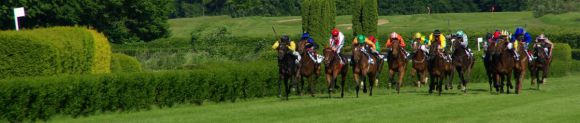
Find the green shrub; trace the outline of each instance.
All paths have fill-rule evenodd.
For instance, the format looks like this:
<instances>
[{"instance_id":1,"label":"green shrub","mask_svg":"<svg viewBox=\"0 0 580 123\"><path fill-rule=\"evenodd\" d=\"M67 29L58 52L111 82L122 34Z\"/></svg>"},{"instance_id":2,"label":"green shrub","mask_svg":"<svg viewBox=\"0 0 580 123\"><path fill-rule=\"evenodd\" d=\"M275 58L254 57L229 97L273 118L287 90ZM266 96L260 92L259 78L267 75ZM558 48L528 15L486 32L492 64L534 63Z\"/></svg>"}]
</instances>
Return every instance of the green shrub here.
<instances>
[{"instance_id":1,"label":"green shrub","mask_svg":"<svg viewBox=\"0 0 580 123\"><path fill-rule=\"evenodd\" d=\"M92 53L94 57L92 61L94 63L91 68L91 73L97 74L100 73L110 73L111 71L110 67L111 63L111 54L112 56L111 45L110 47L108 39L104 36L105 35L94 30L88 30L91 34L94 40L94 46L95 52Z\"/></svg>"},{"instance_id":2,"label":"green shrub","mask_svg":"<svg viewBox=\"0 0 580 123\"><path fill-rule=\"evenodd\" d=\"M549 73L550 71L549 77L559 77L568 75L568 73L569 73L572 61L571 49L569 45L568 44L560 43L555 43L554 45L555 49L553 51L552 56L552 64L551 62Z\"/></svg>"},{"instance_id":3,"label":"green shrub","mask_svg":"<svg viewBox=\"0 0 580 123\"><path fill-rule=\"evenodd\" d=\"M107 40L101 38L97 32L92 33L88 29L77 27L55 27L51 28L47 28L28 30L23 30L18 32L14 31L0 31L0 58L4 60L0 65L0 78L5 78L27 76L37 76L61 74L75 74L98 73L106 73L109 68L102 65L108 65L110 61L106 55L109 52L108 43L102 43Z\"/></svg>"},{"instance_id":4,"label":"green shrub","mask_svg":"<svg viewBox=\"0 0 580 123\"><path fill-rule=\"evenodd\" d=\"M136 58L123 54L115 53L112 56L112 60L111 65L110 67L112 72L116 73L123 72L141 72L142 70L141 64L139 62Z\"/></svg>"},{"instance_id":5,"label":"green shrub","mask_svg":"<svg viewBox=\"0 0 580 123\"><path fill-rule=\"evenodd\" d=\"M149 109L154 105L162 108L184 103L201 104L205 101L220 102L260 97L277 95L277 69L273 61L267 62L258 62L242 64L229 63L208 65L209 69L201 69L186 71L172 71L148 73L128 73L85 75L69 75L46 77L15 78L0 80L0 118L14 122L25 121L47 120L53 116L59 114L76 117L90 115L97 112L136 111Z\"/></svg>"}]
</instances>

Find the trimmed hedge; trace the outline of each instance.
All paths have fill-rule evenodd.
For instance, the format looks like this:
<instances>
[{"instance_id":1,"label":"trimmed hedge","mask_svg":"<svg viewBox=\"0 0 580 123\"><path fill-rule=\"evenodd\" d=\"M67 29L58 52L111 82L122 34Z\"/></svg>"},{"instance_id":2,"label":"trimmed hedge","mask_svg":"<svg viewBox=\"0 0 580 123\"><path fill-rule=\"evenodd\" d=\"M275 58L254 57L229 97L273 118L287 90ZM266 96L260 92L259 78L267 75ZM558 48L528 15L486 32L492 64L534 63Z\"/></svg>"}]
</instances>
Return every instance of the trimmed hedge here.
<instances>
[{"instance_id":1,"label":"trimmed hedge","mask_svg":"<svg viewBox=\"0 0 580 123\"><path fill-rule=\"evenodd\" d=\"M570 72L572 61L571 48L568 44L562 43L555 43L554 45L555 49L553 50L552 57L552 62L550 66L549 75L549 77L560 77L568 75Z\"/></svg>"},{"instance_id":2,"label":"trimmed hedge","mask_svg":"<svg viewBox=\"0 0 580 123\"><path fill-rule=\"evenodd\" d=\"M164 72L142 73L101 74L93 75L70 75L47 77L35 77L0 80L0 119L8 120L12 122L46 120L57 114L67 115L75 117L89 115L99 112L134 111L151 109L151 106L170 107L176 104L188 103L201 104L205 101L220 102L229 101L234 102L240 99L245 99L277 95L277 69L274 62L255 62L246 64L231 64L209 65L207 69L203 69L188 71L170 71Z\"/></svg>"},{"instance_id":3,"label":"trimmed hedge","mask_svg":"<svg viewBox=\"0 0 580 123\"><path fill-rule=\"evenodd\" d=\"M0 57L3 61L0 65L0 78L4 78L28 76L40 76L62 74L75 74L98 73L107 73L109 67L104 67L110 64L110 57L107 56L110 51L110 46L101 34L89 31L88 29L77 27L54 27L52 28L47 28L28 30L23 30L18 32L14 31L0 31Z\"/></svg>"},{"instance_id":4,"label":"trimmed hedge","mask_svg":"<svg viewBox=\"0 0 580 123\"><path fill-rule=\"evenodd\" d=\"M94 48L96 49L94 53L93 52L94 57L92 62L94 63L91 68L91 73L97 74L100 73L110 73L111 71L110 67L112 58L111 60L112 55L111 46L110 46L108 41L104 34L98 32L94 30L88 30L91 35L93 36L94 42Z\"/></svg>"},{"instance_id":5,"label":"trimmed hedge","mask_svg":"<svg viewBox=\"0 0 580 123\"><path fill-rule=\"evenodd\" d=\"M135 58L124 54L114 53L112 56L112 62L110 68L111 71L115 73L126 72L140 72L142 71L142 67L138 60Z\"/></svg>"}]
</instances>

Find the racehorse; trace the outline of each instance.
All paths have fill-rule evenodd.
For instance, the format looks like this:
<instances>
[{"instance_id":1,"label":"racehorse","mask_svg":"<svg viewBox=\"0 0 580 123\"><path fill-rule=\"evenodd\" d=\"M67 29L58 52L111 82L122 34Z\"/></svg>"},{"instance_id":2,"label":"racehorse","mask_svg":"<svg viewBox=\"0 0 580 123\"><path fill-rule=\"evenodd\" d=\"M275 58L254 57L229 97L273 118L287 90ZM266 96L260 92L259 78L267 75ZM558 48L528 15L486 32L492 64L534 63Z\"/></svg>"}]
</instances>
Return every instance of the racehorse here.
<instances>
[{"instance_id":1,"label":"racehorse","mask_svg":"<svg viewBox=\"0 0 580 123\"><path fill-rule=\"evenodd\" d=\"M491 88L493 87L497 87L493 85L495 85L495 81L494 76L495 75L494 71L495 69L492 62L493 57L492 56L492 49L497 43L496 44L494 40L487 45L487 46L484 52L485 57L483 58L484 66L486 70L486 74L488 79L489 87L490 90L488 91L491 93L493 89Z\"/></svg>"},{"instance_id":2,"label":"racehorse","mask_svg":"<svg viewBox=\"0 0 580 123\"><path fill-rule=\"evenodd\" d=\"M443 84L446 78L449 77L447 81L446 88L447 90L448 86L452 88L451 82L453 77L453 69L450 62L447 62L445 58L443 57L447 57L447 54L438 50L438 48L440 44L441 43L437 41L433 41L431 46L430 49L430 57L428 61L428 68L431 80L429 83L429 93L433 93L433 90L437 90L439 95L441 95L443 88Z\"/></svg>"},{"instance_id":3,"label":"racehorse","mask_svg":"<svg viewBox=\"0 0 580 123\"><path fill-rule=\"evenodd\" d=\"M389 66L389 78L391 83L397 83L396 84L396 89L398 95L400 92L401 85L402 85L407 63L403 49L400 46L400 41L396 40L392 40L392 51L390 51L388 56L389 56L387 61ZM395 78L394 78L396 73L399 73L398 78L395 82Z\"/></svg>"},{"instance_id":4,"label":"racehorse","mask_svg":"<svg viewBox=\"0 0 580 123\"><path fill-rule=\"evenodd\" d=\"M509 89L514 87L513 86L511 82L511 77L515 64L516 59L512 56L514 56L513 52L508 50L507 48L508 40L506 36L502 36L498 41L495 46L492 47L492 55L491 53L493 67L494 69L494 73L496 92L501 93L505 92L504 91L504 87L505 83L503 83L507 80L507 92L509 95Z\"/></svg>"},{"instance_id":5,"label":"racehorse","mask_svg":"<svg viewBox=\"0 0 580 123\"><path fill-rule=\"evenodd\" d=\"M522 83L525 77L526 70L528 69L529 58L522 42L520 41L518 41L514 43L519 43L516 50L518 51L516 52L520 55L519 60L520 61L516 61L514 68L514 76L516 80L516 86L515 93L518 94L520 93L522 87Z\"/></svg>"},{"instance_id":6,"label":"racehorse","mask_svg":"<svg viewBox=\"0 0 580 123\"><path fill-rule=\"evenodd\" d=\"M297 90L299 90L300 95L302 95L302 91L304 84L304 78L306 78L308 83L309 83L309 91L312 97L316 96L315 95L315 80L317 80L320 75L320 65L317 64L310 56L306 48L307 40L302 40L299 45L298 49L297 50L301 56L303 58L302 59L299 64L299 71L300 75L298 79L300 82ZM312 56L316 58L318 56Z\"/></svg>"},{"instance_id":7,"label":"racehorse","mask_svg":"<svg viewBox=\"0 0 580 123\"><path fill-rule=\"evenodd\" d=\"M361 87L366 94L366 84L364 84L367 79L370 86L370 91L369 95L372 96L373 87L374 81L376 81L377 72L379 68L378 69L378 64L373 64L369 63L369 58L365 54L371 55L370 49L369 47L365 45L360 45L362 46L355 46L352 51L352 60L351 60L353 67L353 73L355 81L356 86L357 84L356 90L356 94L358 98L359 89L360 91ZM377 58L373 56L370 57L375 61L377 61Z\"/></svg>"},{"instance_id":8,"label":"racehorse","mask_svg":"<svg viewBox=\"0 0 580 123\"><path fill-rule=\"evenodd\" d=\"M416 75L418 80L417 80L416 85L419 89L422 85L425 85L427 81L427 73L428 75L427 66L427 61L426 63L427 56L426 52L420 49L421 48L414 47L415 51L414 55L412 59L413 67L414 72L411 72L411 73Z\"/></svg>"},{"instance_id":9,"label":"racehorse","mask_svg":"<svg viewBox=\"0 0 580 123\"><path fill-rule=\"evenodd\" d=\"M452 63L459 76L461 82L458 86L458 88L462 90L465 93L467 93L467 84L471 75L471 73L474 63L474 58L470 56L467 51L469 49L467 49L461 45L461 41L463 41L463 37L461 36L453 36L454 41L453 42L454 51L452 55Z\"/></svg>"},{"instance_id":10,"label":"racehorse","mask_svg":"<svg viewBox=\"0 0 580 123\"><path fill-rule=\"evenodd\" d=\"M342 80L341 81L341 97L344 97L344 93L346 76L348 71L348 65L344 65L347 63L347 59L344 57L340 57L338 53L334 52L330 47L326 47L323 52L324 58L325 69L326 79L328 87L328 90L329 98L333 97L331 95L331 94L335 86L338 76L340 75Z\"/></svg>"},{"instance_id":11,"label":"racehorse","mask_svg":"<svg viewBox=\"0 0 580 123\"><path fill-rule=\"evenodd\" d=\"M551 61L546 50L544 48L546 44L544 43L534 43L533 46L533 54L535 58L532 61L529 67L531 74L531 84L532 86L536 84L534 81L535 79L537 82L537 88L539 91L540 87L540 84L544 84L544 78L546 78L549 72L549 68ZM542 75L540 77L540 71L542 71Z\"/></svg>"},{"instance_id":12,"label":"racehorse","mask_svg":"<svg viewBox=\"0 0 580 123\"><path fill-rule=\"evenodd\" d=\"M298 65L295 61L297 58L291 53L287 43L282 41L280 41L280 43L277 49L277 56L279 71L279 78L278 83L279 91L279 95L282 99L281 93L282 89L281 88L282 84L282 80L284 84L285 95L285 99L288 100L289 95L290 91L290 86L288 82L288 80L292 81L292 83L295 83L298 75Z\"/></svg>"}]
</instances>

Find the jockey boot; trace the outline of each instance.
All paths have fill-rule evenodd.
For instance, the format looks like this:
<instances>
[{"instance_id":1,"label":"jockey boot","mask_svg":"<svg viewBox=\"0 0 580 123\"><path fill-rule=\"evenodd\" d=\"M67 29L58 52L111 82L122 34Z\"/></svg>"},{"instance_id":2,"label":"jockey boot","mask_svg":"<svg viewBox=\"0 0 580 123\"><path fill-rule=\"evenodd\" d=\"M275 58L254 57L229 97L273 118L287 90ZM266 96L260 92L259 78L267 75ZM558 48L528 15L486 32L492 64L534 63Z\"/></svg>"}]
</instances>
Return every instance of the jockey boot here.
<instances>
[{"instance_id":1,"label":"jockey boot","mask_svg":"<svg viewBox=\"0 0 580 123\"><path fill-rule=\"evenodd\" d=\"M298 52L294 51L293 54L296 58L295 62L298 63L300 62L301 58L301 57Z\"/></svg>"},{"instance_id":2,"label":"jockey boot","mask_svg":"<svg viewBox=\"0 0 580 123\"><path fill-rule=\"evenodd\" d=\"M519 59L519 55L516 50L512 50L514 53L514 57L516 60L517 61L521 60Z\"/></svg>"}]
</instances>

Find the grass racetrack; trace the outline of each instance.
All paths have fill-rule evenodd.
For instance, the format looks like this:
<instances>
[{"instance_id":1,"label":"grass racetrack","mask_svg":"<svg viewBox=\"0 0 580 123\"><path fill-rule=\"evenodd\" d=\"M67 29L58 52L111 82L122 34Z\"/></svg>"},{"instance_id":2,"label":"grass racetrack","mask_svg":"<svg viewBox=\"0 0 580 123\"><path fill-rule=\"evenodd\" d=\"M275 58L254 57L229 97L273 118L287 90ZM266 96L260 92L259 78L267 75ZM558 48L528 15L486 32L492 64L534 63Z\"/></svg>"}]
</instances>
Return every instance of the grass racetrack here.
<instances>
[{"instance_id":1,"label":"grass racetrack","mask_svg":"<svg viewBox=\"0 0 580 123\"><path fill-rule=\"evenodd\" d=\"M278 98L272 97L240 101L233 103L207 103L201 106L193 105L178 105L172 108L159 109L155 108L147 111L115 113L103 113L87 117L74 118L59 116L54 118L48 122L66 123L75 122L89 123L93 122L98 123L106 122L139 123L149 122L154 123L199 122L203 123L214 122L246 122L250 123L263 122L267 123L276 122L492 122L496 123L515 122L580 122L580 86L578 73L574 73L569 76L560 78L552 78L538 90L531 88L529 80L524 81L522 94L503 94L499 95L489 92L489 87L487 83L471 83L468 94L464 95L458 90L444 91L443 96L431 95L427 94L427 88L416 89L408 86L403 89L401 95L396 95L395 91L382 88L375 90L375 94L371 98L366 93L357 98L351 90L344 98L339 98L340 93L334 94L332 99L328 99L326 94L319 94L315 97L292 95L289 101L282 101Z\"/></svg>"}]
</instances>

